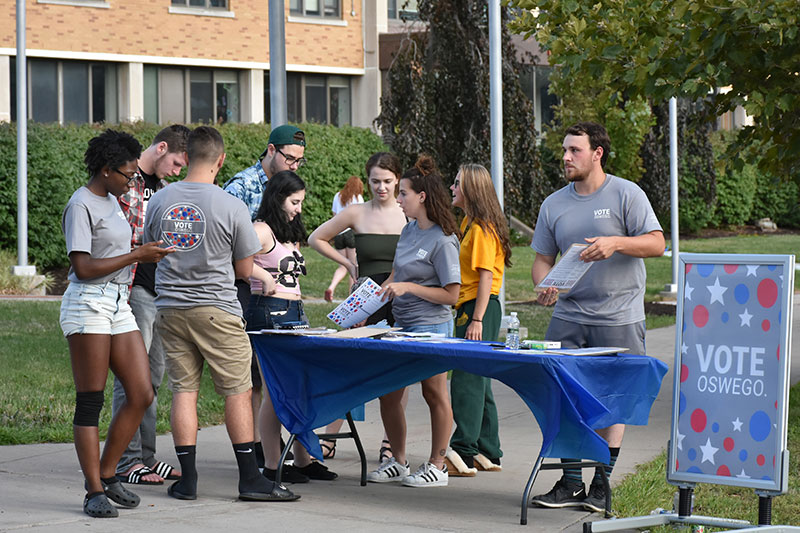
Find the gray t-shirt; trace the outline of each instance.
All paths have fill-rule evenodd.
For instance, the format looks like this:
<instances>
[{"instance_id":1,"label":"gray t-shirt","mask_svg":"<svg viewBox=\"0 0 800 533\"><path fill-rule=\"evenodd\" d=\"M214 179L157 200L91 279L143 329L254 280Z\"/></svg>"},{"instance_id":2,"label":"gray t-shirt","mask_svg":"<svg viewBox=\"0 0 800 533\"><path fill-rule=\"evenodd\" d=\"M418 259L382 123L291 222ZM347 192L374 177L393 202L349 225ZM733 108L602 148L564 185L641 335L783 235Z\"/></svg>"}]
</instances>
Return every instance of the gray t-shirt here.
<instances>
[{"instance_id":1,"label":"gray t-shirt","mask_svg":"<svg viewBox=\"0 0 800 533\"><path fill-rule=\"evenodd\" d=\"M156 271L156 308L188 308L202 306L213 306L241 317L242 311L234 284L234 261L254 255L261 249L260 241L253 227L247 207L241 200L225 192L216 185L181 181L159 191L150 199L144 227L144 242L163 240L166 246L174 245L176 251L161 260Z\"/></svg>"},{"instance_id":2,"label":"gray t-shirt","mask_svg":"<svg viewBox=\"0 0 800 533\"><path fill-rule=\"evenodd\" d=\"M531 247L538 253L551 256L563 253L574 243L585 243L584 238L604 236L637 236L662 229L644 192L635 184L627 180L608 174L606 180L598 190L589 195L578 195L572 183L547 197L541 206ZM595 262L570 292L560 295L553 313L554 317L586 325L628 325L645 319L644 300L646 273L643 259L615 252L609 259Z\"/></svg>"},{"instance_id":3,"label":"gray t-shirt","mask_svg":"<svg viewBox=\"0 0 800 533\"><path fill-rule=\"evenodd\" d=\"M425 286L442 287L454 283L460 283L459 244L457 237L453 234L445 236L440 226L435 224L426 230L421 230L413 219L403 228L396 249L393 265L395 282L410 282ZM395 298L392 302L392 311L397 324L403 327L444 323L453 317L449 306L433 303L410 294L406 294Z\"/></svg>"},{"instance_id":4,"label":"gray t-shirt","mask_svg":"<svg viewBox=\"0 0 800 533\"><path fill-rule=\"evenodd\" d=\"M84 186L74 192L63 211L62 220L62 229L64 233L68 255L73 252L86 252L96 259L115 257L131 252L131 228L115 197L110 194L104 197L96 195ZM92 283L101 284L110 281L125 285L130 284L132 278L131 265L101 277L79 280L71 266L68 275L68 281L78 283Z\"/></svg>"}]
</instances>

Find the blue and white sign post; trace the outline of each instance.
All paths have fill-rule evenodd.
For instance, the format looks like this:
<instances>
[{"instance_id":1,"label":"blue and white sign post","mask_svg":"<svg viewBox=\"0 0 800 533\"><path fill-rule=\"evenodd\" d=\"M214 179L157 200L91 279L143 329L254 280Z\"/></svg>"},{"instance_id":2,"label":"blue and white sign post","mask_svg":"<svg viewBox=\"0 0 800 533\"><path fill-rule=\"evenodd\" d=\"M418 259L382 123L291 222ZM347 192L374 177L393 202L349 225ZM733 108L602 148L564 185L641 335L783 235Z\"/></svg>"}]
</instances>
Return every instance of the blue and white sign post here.
<instances>
[{"instance_id":1,"label":"blue and white sign post","mask_svg":"<svg viewBox=\"0 0 800 533\"><path fill-rule=\"evenodd\" d=\"M788 476L787 435L789 355L794 267L792 256L681 254L680 291L677 324L673 417L668 478L673 483L713 483L753 488L764 493L781 494L787 490Z\"/></svg>"},{"instance_id":2,"label":"blue and white sign post","mask_svg":"<svg viewBox=\"0 0 800 533\"><path fill-rule=\"evenodd\" d=\"M679 255L679 266L673 408L667 464L667 481L679 487L679 504L673 513L584 523L584 532L614 531L675 523L704 525L740 529L749 523L740 520L692 515L692 493L696 483L710 483L753 488L759 496L759 525L768 526L771 522L772 497L788 491L788 463L787 432L795 257L791 255L687 254Z\"/></svg>"}]
</instances>

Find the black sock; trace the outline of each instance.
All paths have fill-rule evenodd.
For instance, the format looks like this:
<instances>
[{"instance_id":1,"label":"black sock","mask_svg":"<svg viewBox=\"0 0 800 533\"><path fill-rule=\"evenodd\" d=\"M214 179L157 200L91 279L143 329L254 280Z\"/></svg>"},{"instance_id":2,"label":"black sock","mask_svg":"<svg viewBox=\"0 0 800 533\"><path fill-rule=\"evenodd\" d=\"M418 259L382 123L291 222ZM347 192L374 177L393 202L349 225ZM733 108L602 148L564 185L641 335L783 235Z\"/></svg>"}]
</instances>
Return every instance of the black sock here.
<instances>
[{"instance_id":1,"label":"black sock","mask_svg":"<svg viewBox=\"0 0 800 533\"><path fill-rule=\"evenodd\" d=\"M196 445L190 445L186 446L175 446L175 451L181 467L181 479L173 485L180 492L186 494L196 494L197 490L196 450Z\"/></svg>"},{"instance_id":2,"label":"black sock","mask_svg":"<svg viewBox=\"0 0 800 533\"><path fill-rule=\"evenodd\" d=\"M605 467L606 476L610 479L613 468L617 460L620 450L619 446L613 448L609 447L610 457L610 461ZM594 478L593 476L592 484L602 485L602 475L599 469L600 468L596 468Z\"/></svg>"},{"instance_id":3,"label":"black sock","mask_svg":"<svg viewBox=\"0 0 800 533\"><path fill-rule=\"evenodd\" d=\"M260 441L256 441L258 442L254 442L256 459L257 464L258 468L263 469L265 466L265 458L262 445Z\"/></svg>"},{"instance_id":4,"label":"black sock","mask_svg":"<svg viewBox=\"0 0 800 533\"><path fill-rule=\"evenodd\" d=\"M245 443L233 444L233 447L239 470L239 493L251 492L268 493L272 491L274 484L259 473L256 461L256 455L254 449L254 442L250 441Z\"/></svg>"}]
</instances>

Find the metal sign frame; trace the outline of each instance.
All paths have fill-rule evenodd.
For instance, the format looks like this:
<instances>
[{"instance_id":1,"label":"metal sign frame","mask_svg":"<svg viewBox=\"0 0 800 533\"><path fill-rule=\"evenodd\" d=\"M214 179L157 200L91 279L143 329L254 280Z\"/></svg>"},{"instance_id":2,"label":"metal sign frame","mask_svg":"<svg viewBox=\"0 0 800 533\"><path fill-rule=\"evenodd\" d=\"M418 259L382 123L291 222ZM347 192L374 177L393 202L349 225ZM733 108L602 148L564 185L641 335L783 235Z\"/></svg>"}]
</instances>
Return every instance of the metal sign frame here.
<instances>
[{"instance_id":1,"label":"metal sign frame","mask_svg":"<svg viewBox=\"0 0 800 533\"><path fill-rule=\"evenodd\" d=\"M753 488L762 493L781 494L788 490L787 418L790 382L791 334L795 265L794 255L726 254L687 254L680 254L676 321L675 370L671 435L668 453L667 480L674 484L710 483ZM731 430L722 424L728 424L732 413L748 404L758 409L745 421L738 411ZM745 468L755 459L759 476L748 476ZM718 467L714 457L719 453L721 463Z\"/></svg>"}]
</instances>

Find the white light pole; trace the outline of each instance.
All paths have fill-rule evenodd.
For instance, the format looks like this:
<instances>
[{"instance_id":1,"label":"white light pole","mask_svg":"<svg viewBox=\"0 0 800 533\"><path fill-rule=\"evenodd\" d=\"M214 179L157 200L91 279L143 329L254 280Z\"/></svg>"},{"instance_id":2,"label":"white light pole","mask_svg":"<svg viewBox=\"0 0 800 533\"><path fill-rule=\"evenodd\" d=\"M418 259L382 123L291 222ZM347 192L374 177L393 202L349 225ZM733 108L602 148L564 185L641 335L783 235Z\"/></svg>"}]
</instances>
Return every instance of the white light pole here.
<instances>
[{"instance_id":1,"label":"white light pole","mask_svg":"<svg viewBox=\"0 0 800 533\"><path fill-rule=\"evenodd\" d=\"M26 57L26 15L25 0L16 0L16 29L17 45L16 68L17 153L17 215L18 237L17 247L18 255L18 264L13 267L13 274L20 276L33 276L37 273L34 265L28 265L28 212L27 189L27 80Z\"/></svg>"}]
</instances>

